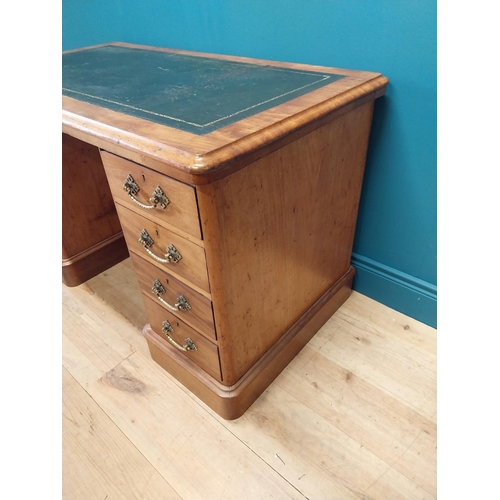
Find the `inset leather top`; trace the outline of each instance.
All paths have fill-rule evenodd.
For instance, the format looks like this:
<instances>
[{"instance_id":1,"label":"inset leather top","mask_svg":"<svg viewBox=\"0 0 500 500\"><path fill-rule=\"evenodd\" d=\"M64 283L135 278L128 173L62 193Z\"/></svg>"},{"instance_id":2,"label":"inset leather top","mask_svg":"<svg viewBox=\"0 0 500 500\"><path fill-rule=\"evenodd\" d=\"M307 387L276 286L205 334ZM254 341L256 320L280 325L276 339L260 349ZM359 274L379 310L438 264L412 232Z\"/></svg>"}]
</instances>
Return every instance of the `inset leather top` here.
<instances>
[{"instance_id":1,"label":"inset leather top","mask_svg":"<svg viewBox=\"0 0 500 500\"><path fill-rule=\"evenodd\" d=\"M341 75L261 65L142 49L116 46L102 46L63 54L62 76L63 80L63 95L92 104L198 135L203 135L293 99L345 77Z\"/></svg>"}]
</instances>

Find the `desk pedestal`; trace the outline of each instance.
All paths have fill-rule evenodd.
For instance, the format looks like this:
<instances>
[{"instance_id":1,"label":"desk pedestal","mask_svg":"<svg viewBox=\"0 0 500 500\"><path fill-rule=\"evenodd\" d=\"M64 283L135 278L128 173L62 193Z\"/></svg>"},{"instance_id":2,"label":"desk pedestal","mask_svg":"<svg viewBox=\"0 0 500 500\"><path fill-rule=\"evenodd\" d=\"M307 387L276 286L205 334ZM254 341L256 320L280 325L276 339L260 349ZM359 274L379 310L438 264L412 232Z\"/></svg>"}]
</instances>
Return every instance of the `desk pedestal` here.
<instances>
[{"instance_id":1,"label":"desk pedestal","mask_svg":"<svg viewBox=\"0 0 500 500\"><path fill-rule=\"evenodd\" d=\"M68 286L77 286L128 257L128 252L104 170L98 148L66 134L62 134L62 182L63 186L62 207L62 282Z\"/></svg>"}]
</instances>

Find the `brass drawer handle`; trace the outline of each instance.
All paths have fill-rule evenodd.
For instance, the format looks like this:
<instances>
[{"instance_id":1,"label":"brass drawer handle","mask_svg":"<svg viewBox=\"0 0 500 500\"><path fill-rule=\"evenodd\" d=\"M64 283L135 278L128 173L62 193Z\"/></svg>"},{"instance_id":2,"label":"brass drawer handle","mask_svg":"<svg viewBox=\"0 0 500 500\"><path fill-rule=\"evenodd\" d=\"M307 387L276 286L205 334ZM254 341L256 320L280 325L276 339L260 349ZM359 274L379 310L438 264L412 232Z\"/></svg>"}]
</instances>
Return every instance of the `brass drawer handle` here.
<instances>
[{"instance_id":1,"label":"brass drawer handle","mask_svg":"<svg viewBox=\"0 0 500 500\"><path fill-rule=\"evenodd\" d=\"M146 252L153 258L159 262L164 263L171 263L169 262L178 263L182 259L182 255L181 255L173 244L169 245L164 258L158 256L151 251L150 248L154 243L153 239L145 229L143 229L140 234L139 241L143 246Z\"/></svg>"},{"instance_id":2,"label":"brass drawer handle","mask_svg":"<svg viewBox=\"0 0 500 500\"><path fill-rule=\"evenodd\" d=\"M168 321L162 321L162 331L165 335L169 342L173 344L176 348L184 352L197 350L197 347L191 338L184 339L185 344L182 346L175 341L169 334L174 332L174 329Z\"/></svg>"},{"instance_id":3,"label":"brass drawer handle","mask_svg":"<svg viewBox=\"0 0 500 500\"><path fill-rule=\"evenodd\" d=\"M170 202L168 198L163 191L160 186L157 186L152 195L149 201L152 205L147 205L142 203L134 197L140 190L140 188L131 175L129 174L126 179L123 185L123 189L124 189L132 200L139 206L144 209L148 210L156 208L158 206L164 210Z\"/></svg>"},{"instance_id":4,"label":"brass drawer handle","mask_svg":"<svg viewBox=\"0 0 500 500\"><path fill-rule=\"evenodd\" d=\"M186 311L192 308L191 306L185 297L181 295L177 297L177 303L173 306L163 299L160 295L166 292L166 291L162 284L159 280L155 280L153 283L152 291L160 302L168 308L173 311Z\"/></svg>"}]
</instances>

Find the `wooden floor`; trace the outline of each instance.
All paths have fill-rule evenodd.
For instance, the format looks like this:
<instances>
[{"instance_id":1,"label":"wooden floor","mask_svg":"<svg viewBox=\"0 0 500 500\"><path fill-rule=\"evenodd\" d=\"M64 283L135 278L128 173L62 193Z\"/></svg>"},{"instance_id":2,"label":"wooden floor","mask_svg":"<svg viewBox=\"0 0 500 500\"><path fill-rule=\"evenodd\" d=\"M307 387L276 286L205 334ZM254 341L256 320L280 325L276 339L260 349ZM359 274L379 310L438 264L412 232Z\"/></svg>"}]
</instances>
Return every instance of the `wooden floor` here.
<instances>
[{"instance_id":1,"label":"wooden floor","mask_svg":"<svg viewBox=\"0 0 500 500\"><path fill-rule=\"evenodd\" d=\"M63 288L63 500L157 500L170 499L199 500L330 499L387 500L436 498L436 331L355 292L265 392L240 419L228 422L220 418L151 360L141 331L146 319L137 283L129 259L77 288Z\"/></svg>"}]
</instances>

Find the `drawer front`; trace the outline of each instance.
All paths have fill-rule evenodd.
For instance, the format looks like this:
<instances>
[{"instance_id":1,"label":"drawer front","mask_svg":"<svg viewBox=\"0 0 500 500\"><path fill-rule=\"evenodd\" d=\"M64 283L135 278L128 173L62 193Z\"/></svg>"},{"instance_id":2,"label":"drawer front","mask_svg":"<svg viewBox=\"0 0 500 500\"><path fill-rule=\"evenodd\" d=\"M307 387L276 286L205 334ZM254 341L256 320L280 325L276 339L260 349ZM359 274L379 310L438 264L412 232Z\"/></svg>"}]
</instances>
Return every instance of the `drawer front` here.
<instances>
[{"instance_id":1,"label":"drawer front","mask_svg":"<svg viewBox=\"0 0 500 500\"><path fill-rule=\"evenodd\" d=\"M179 281L169 274L132 253L130 255L136 275L138 279L141 291L159 305L173 314L207 337L215 341L216 339L212 308L212 304L210 300ZM178 310L172 311L167 304ZM188 306L186 307L183 298L187 301ZM160 286L155 282L160 281Z\"/></svg>"},{"instance_id":2,"label":"drawer front","mask_svg":"<svg viewBox=\"0 0 500 500\"><path fill-rule=\"evenodd\" d=\"M190 359L217 380L221 381L221 375L219 359L218 347L181 320L151 300L148 296L143 294L144 302L148 319L154 332L178 348L181 353ZM178 347L185 347L191 343L196 347L196 350L189 350L183 351ZM163 331L166 326L168 329Z\"/></svg>"},{"instance_id":3,"label":"drawer front","mask_svg":"<svg viewBox=\"0 0 500 500\"><path fill-rule=\"evenodd\" d=\"M122 206L117 203L116 208L123 231L129 250L144 258L149 262L164 270L188 285L192 284L207 292L211 291L209 287L204 248L198 246L161 225L149 220ZM149 240L149 245L145 246L139 240L145 230ZM167 254L173 258L168 261ZM181 258L176 262L179 254Z\"/></svg>"},{"instance_id":4,"label":"drawer front","mask_svg":"<svg viewBox=\"0 0 500 500\"><path fill-rule=\"evenodd\" d=\"M194 188L140 165L107 152L101 150L101 156L114 200L132 210L160 224L167 224L198 239L202 239L195 192ZM130 196L124 188L129 175L135 185L128 181L127 187L130 191ZM156 206L149 199L155 196L155 192L158 188L162 191L156 191ZM169 201L163 209L160 202L165 201L163 194ZM147 206L154 206L154 208L145 208L137 203Z\"/></svg>"}]
</instances>

